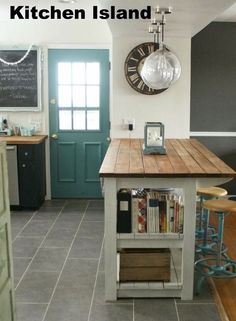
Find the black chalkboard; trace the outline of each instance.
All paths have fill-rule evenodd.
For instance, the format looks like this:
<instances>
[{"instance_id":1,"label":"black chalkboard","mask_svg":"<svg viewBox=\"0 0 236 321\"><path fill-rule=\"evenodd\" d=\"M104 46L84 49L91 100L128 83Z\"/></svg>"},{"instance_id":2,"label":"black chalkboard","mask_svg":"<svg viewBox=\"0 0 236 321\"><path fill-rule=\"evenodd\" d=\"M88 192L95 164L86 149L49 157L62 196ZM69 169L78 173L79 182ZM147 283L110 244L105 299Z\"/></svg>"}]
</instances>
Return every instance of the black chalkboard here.
<instances>
[{"instance_id":1,"label":"black chalkboard","mask_svg":"<svg viewBox=\"0 0 236 321\"><path fill-rule=\"evenodd\" d=\"M8 110L12 109L16 110L24 108L26 110L34 108L39 109L39 94L38 90L39 86L38 81L39 81L38 72L38 50L31 50L26 58L20 63L16 65L8 65L0 61L0 110L4 108ZM26 51L24 50L0 50L0 57L5 60L9 62L14 62L19 60L25 55Z\"/></svg>"}]
</instances>

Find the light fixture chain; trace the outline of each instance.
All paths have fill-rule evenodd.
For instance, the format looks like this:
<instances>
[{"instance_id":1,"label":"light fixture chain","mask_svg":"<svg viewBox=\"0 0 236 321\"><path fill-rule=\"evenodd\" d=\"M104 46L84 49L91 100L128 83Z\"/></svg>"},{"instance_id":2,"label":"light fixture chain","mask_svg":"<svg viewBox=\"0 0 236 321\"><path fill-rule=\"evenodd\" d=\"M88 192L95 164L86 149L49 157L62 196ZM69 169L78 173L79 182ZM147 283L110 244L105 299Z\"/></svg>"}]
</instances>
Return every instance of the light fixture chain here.
<instances>
[{"instance_id":1,"label":"light fixture chain","mask_svg":"<svg viewBox=\"0 0 236 321\"><path fill-rule=\"evenodd\" d=\"M164 42L164 32L165 18L165 14L166 13L162 12L162 20L161 22L162 36L161 40L162 38L162 45Z\"/></svg>"}]
</instances>

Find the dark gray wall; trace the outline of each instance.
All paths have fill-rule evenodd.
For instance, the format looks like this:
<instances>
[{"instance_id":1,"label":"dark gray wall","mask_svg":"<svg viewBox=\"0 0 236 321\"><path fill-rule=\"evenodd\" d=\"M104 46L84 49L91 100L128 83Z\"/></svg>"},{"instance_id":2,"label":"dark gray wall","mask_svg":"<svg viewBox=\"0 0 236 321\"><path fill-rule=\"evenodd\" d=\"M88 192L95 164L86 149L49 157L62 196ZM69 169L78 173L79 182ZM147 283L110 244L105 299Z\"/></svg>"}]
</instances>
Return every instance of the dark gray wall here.
<instances>
[{"instance_id":1,"label":"dark gray wall","mask_svg":"<svg viewBox=\"0 0 236 321\"><path fill-rule=\"evenodd\" d=\"M194 137L206 146L213 152L217 155L227 164L235 170L236 170L236 137L201 137L197 136L199 137ZM233 194L236 195L236 179L234 179L222 186L228 190L229 194Z\"/></svg>"},{"instance_id":2,"label":"dark gray wall","mask_svg":"<svg viewBox=\"0 0 236 321\"><path fill-rule=\"evenodd\" d=\"M192 39L191 72L191 107L190 130L197 132L205 131L209 132L213 131L218 132L236 132L236 23L228 23L216 22L209 25L195 36ZM236 170L236 137L199 137L195 137L221 158L230 166ZM236 179L224 185L230 194L236 194Z\"/></svg>"},{"instance_id":3,"label":"dark gray wall","mask_svg":"<svg viewBox=\"0 0 236 321\"><path fill-rule=\"evenodd\" d=\"M191 131L236 131L236 23L212 23L192 38L191 73Z\"/></svg>"}]
</instances>

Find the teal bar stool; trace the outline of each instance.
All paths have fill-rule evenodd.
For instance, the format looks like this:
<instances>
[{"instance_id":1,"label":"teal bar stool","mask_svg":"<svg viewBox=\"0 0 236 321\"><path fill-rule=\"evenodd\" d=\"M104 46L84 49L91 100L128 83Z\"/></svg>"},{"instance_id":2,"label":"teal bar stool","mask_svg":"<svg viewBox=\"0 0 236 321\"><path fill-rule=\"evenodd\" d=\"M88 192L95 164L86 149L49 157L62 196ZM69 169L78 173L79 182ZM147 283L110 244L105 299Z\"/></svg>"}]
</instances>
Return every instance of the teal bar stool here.
<instances>
[{"instance_id":1,"label":"teal bar stool","mask_svg":"<svg viewBox=\"0 0 236 321\"><path fill-rule=\"evenodd\" d=\"M224 220L226 215L236 212L236 202L231 200L223 199L219 199L217 200L210 200L206 201L202 204L204 209L208 211L212 212L217 215L218 221L218 230L217 251L213 254L198 260L195 263L195 271L199 272L200 276L197 283L197 294L201 293L200 292L203 281L208 277L219 278L229 278L236 277L236 262L226 255L222 255L223 251Z\"/></svg>"},{"instance_id":2,"label":"teal bar stool","mask_svg":"<svg viewBox=\"0 0 236 321\"><path fill-rule=\"evenodd\" d=\"M196 236L196 252L203 254L208 254L212 252L214 253L215 249L217 243L218 235L214 226L209 225L209 218L210 214L208 210L203 207L203 202L207 200L216 199L227 195L227 190L217 187L209 187L205 188L197 188L197 194L200 198L200 211L198 215L197 221ZM224 251L226 250L223 245Z\"/></svg>"}]
</instances>

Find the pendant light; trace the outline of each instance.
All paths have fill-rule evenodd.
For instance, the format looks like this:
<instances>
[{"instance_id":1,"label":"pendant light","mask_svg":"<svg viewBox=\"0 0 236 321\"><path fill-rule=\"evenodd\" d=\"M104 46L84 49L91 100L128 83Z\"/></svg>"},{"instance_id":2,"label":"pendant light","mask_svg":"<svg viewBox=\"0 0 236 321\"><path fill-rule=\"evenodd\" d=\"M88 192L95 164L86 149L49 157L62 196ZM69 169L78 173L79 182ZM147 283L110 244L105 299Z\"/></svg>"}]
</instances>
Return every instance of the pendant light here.
<instances>
[{"instance_id":1,"label":"pendant light","mask_svg":"<svg viewBox=\"0 0 236 321\"><path fill-rule=\"evenodd\" d=\"M154 52L147 57L144 63L143 67L141 71L141 76L146 85L151 88L156 89L166 89L168 88L179 79L181 72L181 66L179 61L175 54L166 47L164 43L164 27L166 22L165 19L165 14L169 14L171 13L170 9L163 8L165 9L157 9L156 13L162 15L162 18L160 22L158 28L158 23L156 19L152 20L152 24L149 28L149 32L154 33L154 48L158 48ZM157 26L153 29L154 20ZM159 36L161 32L161 37Z\"/></svg>"}]
</instances>

